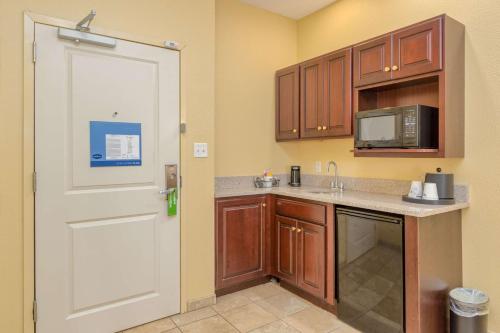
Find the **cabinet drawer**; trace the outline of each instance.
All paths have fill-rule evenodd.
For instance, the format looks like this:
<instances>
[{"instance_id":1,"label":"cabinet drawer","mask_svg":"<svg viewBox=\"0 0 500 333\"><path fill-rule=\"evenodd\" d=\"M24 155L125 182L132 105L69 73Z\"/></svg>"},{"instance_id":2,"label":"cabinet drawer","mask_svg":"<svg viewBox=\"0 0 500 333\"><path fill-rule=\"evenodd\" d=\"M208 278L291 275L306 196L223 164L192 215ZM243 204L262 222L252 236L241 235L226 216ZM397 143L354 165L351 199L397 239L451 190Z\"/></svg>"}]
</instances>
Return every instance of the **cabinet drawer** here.
<instances>
[{"instance_id":1,"label":"cabinet drawer","mask_svg":"<svg viewBox=\"0 0 500 333\"><path fill-rule=\"evenodd\" d=\"M326 208L324 205L291 200L279 198L276 201L276 214L289 217L295 218L306 221L313 222L321 224L325 224L326 218Z\"/></svg>"}]
</instances>

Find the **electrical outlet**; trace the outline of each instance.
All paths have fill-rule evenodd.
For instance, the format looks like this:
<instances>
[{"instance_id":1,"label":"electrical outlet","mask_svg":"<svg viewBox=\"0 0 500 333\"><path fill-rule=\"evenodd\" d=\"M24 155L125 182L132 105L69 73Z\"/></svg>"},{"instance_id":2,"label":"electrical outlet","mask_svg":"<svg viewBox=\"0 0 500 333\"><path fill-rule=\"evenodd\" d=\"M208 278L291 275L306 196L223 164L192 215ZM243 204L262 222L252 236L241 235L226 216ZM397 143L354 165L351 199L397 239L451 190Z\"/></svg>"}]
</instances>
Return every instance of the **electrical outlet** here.
<instances>
[{"instance_id":1,"label":"electrical outlet","mask_svg":"<svg viewBox=\"0 0 500 333\"><path fill-rule=\"evenodd\" d=\"M315 164L315 172L317 173L321 173L322 171L322 165L321 161L316 161Z\"/></svg>"},{"instance_id":2,"label":"electrical outlet","mask_svg":"<svg viewBox=\"0 0 500 333\"><path fill-rule=\"evenodd\" d=\"M197 158L204 158L208 157L208 143L194 143L194 157Z\"/></svg>"}]
</instances>

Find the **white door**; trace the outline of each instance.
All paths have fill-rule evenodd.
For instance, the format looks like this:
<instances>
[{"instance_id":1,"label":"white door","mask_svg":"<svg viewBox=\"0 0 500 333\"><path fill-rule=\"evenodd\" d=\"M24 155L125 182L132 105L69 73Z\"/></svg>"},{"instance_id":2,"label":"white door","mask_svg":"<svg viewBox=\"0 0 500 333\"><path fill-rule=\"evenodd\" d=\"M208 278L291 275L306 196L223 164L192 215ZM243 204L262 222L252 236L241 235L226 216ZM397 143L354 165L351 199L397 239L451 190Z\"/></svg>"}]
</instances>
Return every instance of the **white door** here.
<instances>
[{"instance_id":1,"label":"white door","mask_svg":"<svg viewBox=\"0 0 500 333\"><path fill-rule=\"evenodd\" d=\"M37 56L35 67L35 167L37 175L37 189L35 197L36 296L38 305L37 333L87 333L114 332L177 313L180 309L180 229L178 216L167 216L167 201L159 192L165 187L165 165L179 163L179 54L171 50L120 40L111 48L59 39L56 27L36 24L35 31ZM93 164L90 159L105 162ZM94 153L103 148L105 153Z\"/></svg>"}]
</instances>

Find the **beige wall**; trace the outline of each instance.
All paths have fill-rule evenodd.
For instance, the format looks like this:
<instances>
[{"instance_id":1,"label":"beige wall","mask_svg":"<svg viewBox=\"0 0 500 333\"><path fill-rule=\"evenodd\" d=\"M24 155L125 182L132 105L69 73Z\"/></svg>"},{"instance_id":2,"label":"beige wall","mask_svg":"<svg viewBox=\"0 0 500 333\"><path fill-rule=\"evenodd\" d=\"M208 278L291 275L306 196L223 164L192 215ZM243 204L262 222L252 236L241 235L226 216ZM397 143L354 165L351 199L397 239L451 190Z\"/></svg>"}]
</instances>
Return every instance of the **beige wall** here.
<instances>
[{"instance_id":1,"label":"beige wall","mask_svg":"<svg viewBox=\"0 0 500 333\"><path fill-rule=\"evenodd\" d=\"M182 192L182 290L183 308L188 300L206 297L213 294L213 189L214 159L213 154L207 159L192 159L192 142L207 142L213 148L214 138L214 101L215 5L214 0L150 0L143 2L112 0L70 0L66 1L50 0L0 0L0 132L2 136L0 151L3 157L0 169L0 332L18 333L23 331L23 295L31 291L23 289L23 274L30 274L23 271L23 244L22 203L21 199L23 154L22 147L23 121L23 11L28 10L51 16L78 21L92 8L96 8L98 14L93 24L102 28L165 40L170 39L181 41L187 45L181 56L182 61L181 108L182 117L188 124L188 131L182 138L182 170L184 185Z\"/></svg>"},{"instance_id":2,"label":"beige wall","mask_svg":"<svg viewBox=\"0 0 500 333\"><path fill-rule=\"evenodd\" d=\"M244 4L237 0L216 0L216 130L215 134L216 146L216 174L223 176L262 173L264 169L273 167L274 161L287 160L286 151L274 144L274 70L297 62L297 22L293 20Z\"/></svg>"}]
</instances>

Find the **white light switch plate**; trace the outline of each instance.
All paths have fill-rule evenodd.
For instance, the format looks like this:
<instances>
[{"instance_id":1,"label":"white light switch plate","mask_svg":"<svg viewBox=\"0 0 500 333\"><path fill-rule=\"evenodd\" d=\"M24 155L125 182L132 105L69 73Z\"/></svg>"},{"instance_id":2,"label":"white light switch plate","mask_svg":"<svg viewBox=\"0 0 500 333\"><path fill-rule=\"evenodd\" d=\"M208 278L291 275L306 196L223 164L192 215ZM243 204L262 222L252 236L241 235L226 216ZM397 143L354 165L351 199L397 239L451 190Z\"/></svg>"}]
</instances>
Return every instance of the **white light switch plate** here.
<instances>
[{"instance_id":1,"label":"white light switch plate","mask_svg":"<svg viewBox=\"0 0 500 333\"><path fill-rule=\"evenodd\" d=\"M316 161L315 164L315 172L317 173L321 173L322 169L322 166L321 161Z\"/></svg>"},{"instance_id":2,"label":"white light switch plate","mask_svg":"<svg viewBox=\"0 0 500 333\"><path fill-rule=\"evenodd\" d=\"M208 143L194 143L194 157L197 158L204 158L208 157Z\"/></svg>"}]
</instances>

